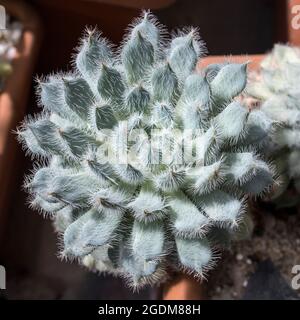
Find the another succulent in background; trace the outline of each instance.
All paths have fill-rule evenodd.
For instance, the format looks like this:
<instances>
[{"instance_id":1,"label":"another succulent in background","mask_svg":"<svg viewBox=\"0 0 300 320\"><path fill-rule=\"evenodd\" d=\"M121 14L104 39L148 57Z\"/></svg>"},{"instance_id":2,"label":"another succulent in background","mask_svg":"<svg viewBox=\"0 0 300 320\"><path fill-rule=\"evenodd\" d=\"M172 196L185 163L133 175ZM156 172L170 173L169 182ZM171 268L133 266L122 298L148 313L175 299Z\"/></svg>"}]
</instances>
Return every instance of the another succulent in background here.
<instances>
[{"instance_id":1,"label":"another succulent in background","mask_svg":"<svg viewBox=\"0 0 300 320\"><path fill-rule=\"evenodd\" d=\"M182 269L202 277L215 261L215 247L237 237L248 225L246 210L246 197L260 195L273 184L273 173L269 165L258 156L256 149L270 129L261 119L259 110L250 111L234 98L243 91L247 81L247 64L213 64L196 74L195 67L204 49L196 30L181 32L168 42L162 28L151 14L147 12L133 24L117 54L112 47L96 30L88 31L82 41L75 59L75 69L73 73L52 75L39 83L39 95L44 112L40 115L25 121L18 133L31 155L43 160L41 165L25 183L32 195L32 206L50 215L62 237L62 256L76 259L93 269L123 275L132 286L157 283L166 280L168 268Z\"/></svg>"},{"instance_id":2,"label":"another succulent in background","mask_svg":"<svg viewBox=\"0 0 300 320\"><path fill-rule=\"evenodd\" d=\"M21 23L17 21L12 19L8 14L6 18L7 21L5 30L0 30L0 90L2 92L6 77L11 74L12 70L11 60L16 56L16 51L17 51L16 47L20 40L22 33L23 28Z\"/></svg>"},{"instance_id":3,"label":"another succulent in background","mask_svg":"<svg viewBox=\"0 0 300 320\"><path fill-rule=\"evenodd\" d=\"M0 91L2 91L4 86L5 80L13 71L11 63L12 59L16 56L16 47L20 40L22 33L23 28L21 23L17 21L12 19L11 17L7 15L6 18L7 21L5 30L0 30Z\"/></svg>"},{"instance_id":4,"label":"another succulent in background","mask_svg":"<svg viewBox=\"0 0 300 320\"><path fill-rule=\"evenodd\" d=\"M282 182L271 198L280 206L292 206L299 203L300 198L298 193L300 192L300 86L299 82L300 76L300 52L299 48L276 44L272 51L261 63L260 70L253 75L247 90L250 95L260 101L260 110L275 122L280 123L280 127L272 133L268 139L270 140L265 151L266 155L273 159ZM293 189L289 188L289 192L285 192L291 184L295 187Z\"/></svg>"}]
</instances>

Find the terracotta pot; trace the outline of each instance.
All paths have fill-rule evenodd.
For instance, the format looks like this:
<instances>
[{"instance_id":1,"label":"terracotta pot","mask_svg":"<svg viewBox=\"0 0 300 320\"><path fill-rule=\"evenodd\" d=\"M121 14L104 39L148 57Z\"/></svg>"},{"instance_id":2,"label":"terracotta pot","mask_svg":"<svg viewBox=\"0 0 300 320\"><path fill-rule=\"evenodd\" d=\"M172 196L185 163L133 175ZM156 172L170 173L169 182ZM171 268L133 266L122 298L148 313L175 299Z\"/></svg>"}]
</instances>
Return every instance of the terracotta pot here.
<instances>
[{"instance_id":1,"label":"terracotta pot","mask_svg":"<svg viewBox=\"0 0 300 320\"><path fill-rule=\"evenodd\" d=\"M2 0L1 3L9 14L17 18L23 25L23 33L20 42L17 47L17 53L12 62L13 68L13 72L6 80L4 90L0 96L0 179L1 183L0 194L0 242L3 235L8 208L8 205L12 196L11 191L14 181L15 176L13 172L15 165L17 145L16 138L12 133L18 123L23 119L26 109L30 89L32 81L33 70L36 60L41 39L41 24L40 20L35 12L32 8L23 2L12 0Z\"/></svg>"},{"instance_id":2,"label":"terracotta pot","mask_svg":"<svg viewBox=\"0 0 300 320\"><path fill-rule=\"evenodd\" d=\"M287 23L287 34L288 42L293 45L300 46L300 0L285 0L286 1Z\"/></svg>"},{"instance_id":3,"label":"terracotta pot","mask_svg":"<svg viewBox=\"0 0 300 320\"><path fill-rule=\"evenodd\" d=\"M205 284L199 280L197 280L192 276L181 273L173 277L173 278L170 282L165 284L162 291L162 299L165 300L202 300L206 299Z\"/></svg>"},{"instance_id":4,"label":"terracotta pot","mask_svg":"<svg viewBox=\"0 0 300 320\"><path fill-rule=\"evenodd\" d=\"M264 57L266 55L262 54L258 54L256 55L242 55L222 56L209 56L204 58L200 60L197 66L198 71L199 70L205 67L210 64L223 62L226 61L234 62L239 63L249 62L249 66L248 67L250 71L258 69L259 65L261 61Z\"/></svg>"}]
</instances>

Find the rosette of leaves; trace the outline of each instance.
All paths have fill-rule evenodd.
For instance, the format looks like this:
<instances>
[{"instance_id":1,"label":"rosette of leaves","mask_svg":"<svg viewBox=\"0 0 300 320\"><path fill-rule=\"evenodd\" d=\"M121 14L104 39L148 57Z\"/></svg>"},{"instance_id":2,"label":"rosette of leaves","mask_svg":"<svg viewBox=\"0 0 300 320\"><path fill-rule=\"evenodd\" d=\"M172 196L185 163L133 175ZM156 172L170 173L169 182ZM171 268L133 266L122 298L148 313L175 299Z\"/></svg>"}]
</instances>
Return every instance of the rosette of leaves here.
<instances>
[{"instance_id":1,"label":"rosette of leaves","mask_svg":"<svg viewBox=\"0 0 300 320\"><path fill-rule=\"evenodd\" d=\"M196 63L205 50L195 29L177 33L168 41L164 30L150 13L146 12L131 27L120 49L116 51L96 30L88 31L82 40L75 58L75 69L72 73L52 75L39 83L39 96L44 111L39 115L25 121L18 131L20 139L32 156L42 159L42 163L24 183L32 195L31 204L54 219L55 226L61 235L62 256L69 258L75 258L91 268L123 276L135 287L165 281L169 268L177 270L183 269L197 276L203 276L216 260L216 247L236 237L247 224L246 197L261 195L273 182L273 173L269 165L261 159L256 150L269 128L260 120L260 111L250 111L234 98L244 90L247 79L247 64L213 64L199 72L195 72ZM125 152L128 161L114 161L105 157L107 153L116 155Z\"/></svg>"},{"instance_id":2,"label":"rosette of leaves","mask_svg":"<svg viewBox=\"0 0 300 320\"><path fill-rule=\"evenodd\" d=\"M277 44L261 63L260 68L257 73L253 74L248 90L249 94L260 101L259 109L268 117L281 125L268 137L269 142L265 152L269 157L273 159L282 182L271 198L280 206L292 206L299 203L300 181L300 167L299 163L300 155L300 89L299 81L300 75L300 52L298 48L285 45L281 45Z\"/></svg>"},{"instance_id":3,"label":"rosette of leaves","mask_svg":"<svg viewBox=\"0 0 300 320\"><path fill-rule=\"evenodd\" d=\"M13 72L12 60L16 57L17 51L17 45L21 39L23 28L22 24L20 22L13 19L7 15L6 18L7 25L6 29L0 30L0 90L1 92L4 88L5 81L9 75Z\"/></svg>"}]
</instances>

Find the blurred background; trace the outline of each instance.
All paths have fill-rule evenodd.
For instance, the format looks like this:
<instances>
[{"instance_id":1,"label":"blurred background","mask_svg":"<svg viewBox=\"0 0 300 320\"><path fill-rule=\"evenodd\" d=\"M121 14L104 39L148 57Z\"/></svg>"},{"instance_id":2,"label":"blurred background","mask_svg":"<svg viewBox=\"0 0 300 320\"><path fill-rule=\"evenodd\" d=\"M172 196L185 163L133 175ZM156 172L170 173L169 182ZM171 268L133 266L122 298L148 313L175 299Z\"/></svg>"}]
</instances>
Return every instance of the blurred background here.
<instances>
[{"instance_id":1,"label":"blurred background","mask_svg":"<svg viewBox=\"0 0 300 320\"><path fill-rule=\"evenodd\" d=\"M125 287L121 280L109 277L99 276L88 272L76 264L60 261L57 257L57 240L50 221L29 209L26 200L27 196L21 188L25 172L29 173L32 166L30 158L25 156L11 132L25 115L40 111L36 102L34 77L61 70L66 71L71 69L71 56L86 25L91 26L97 25L104 35L117 45L122 39L124 29L140 12L142 8L150 9L169 30L187 25L199 27L201 36L205 40L210 55L247 54L263 53L271 49L275 42L287 42L286 0L209 0L160 0L154 1L144 0L53 0L1 1L10 17L8 21L15 33L11 35L10 44L13 49L5 50L0 46L0 51L6 51L7 57L3 57L1 61L11 61L11 67L3 65L3 78L1 82L0 107L0 265L6 266L7 278L7 290L0 291L3 298L16 299L153 299L157 297L157 291L148 289L133 293Z\"/></svg>"}]
</instances>

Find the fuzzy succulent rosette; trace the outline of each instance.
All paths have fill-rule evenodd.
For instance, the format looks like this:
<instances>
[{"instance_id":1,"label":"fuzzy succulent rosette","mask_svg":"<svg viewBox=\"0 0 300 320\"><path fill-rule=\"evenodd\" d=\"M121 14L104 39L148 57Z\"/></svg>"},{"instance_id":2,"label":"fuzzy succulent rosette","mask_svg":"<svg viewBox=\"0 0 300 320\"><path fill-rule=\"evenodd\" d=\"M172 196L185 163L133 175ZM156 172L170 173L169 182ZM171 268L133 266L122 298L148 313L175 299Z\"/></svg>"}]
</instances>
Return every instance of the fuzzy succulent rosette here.
<instances>
[{"instance_id":1,"label":"fuzzy succulent rosette","mask_svg":"<svg viewBox=\"0 0 300 320\"><path fill-rule=\"evenodd\" d=\"M0 91L3 91L5 81L7 77L11 74L13 70L12 65L12 60L16 57L17 51L17 46L20 41L22 34L23 28L22 24L18 21L11 19L11 17L7 15L6 17L7 23L6 29L0 31Z\"/></svg>"},{"instance_id":2,"label":"fuzzy succulent rosette","mask_svg":"<svg viewBox=\"0 0 300 320\"><path fill-rule=\"evenodd\" d=\"M299 83L300 75L300 52L299 48L282 45L277 44L261 63L260 69L251 76L251 80L248 87L248 94L259 100L259 107L262 112L271 119L281 125L268 137L269 141L268 146L265 150L266 155L273 159L282 182L271 198L280 206L291 206L299 203L300 198L298 193L300 192L300 87ZM293 186L293 189L289 188L289 186ZM297 191L296 193L291 190Z\"/></svg>"},{"instance_id":3,"label":"fuzzy succulent rosette","mask_svg":"<svg viewBox=\"0 0 300 320\"><path fill-rule=\"evenodd\" d=\"M116 50L94 30L86 32L76 55L74 72L64 74L52 75L39 82L39 96L44 111L36 117L27 119L19 129L19 137L31 155L42 160L25 184L32 195L31 205L53 218L56 229L61 235L62 256L76 259L93 269L123 276L135 287L165 281L169 268L177 270L183 269L201 277L215 262L216 246L227 243L247 226L246 197L260 195L273 184L273 173L269 165L258 156L257 148L268 133L268 119L258 110L250 111L234 98L244 90L247 80L247 64L234 64L228 63L211 65L197 73L195 67L204 50L196 29L179 32L169 41L162 28L151 14L146 12L131 27L120 49Z\"/></svg>"}]
</instances>

